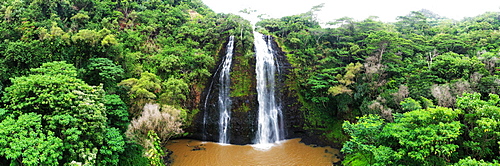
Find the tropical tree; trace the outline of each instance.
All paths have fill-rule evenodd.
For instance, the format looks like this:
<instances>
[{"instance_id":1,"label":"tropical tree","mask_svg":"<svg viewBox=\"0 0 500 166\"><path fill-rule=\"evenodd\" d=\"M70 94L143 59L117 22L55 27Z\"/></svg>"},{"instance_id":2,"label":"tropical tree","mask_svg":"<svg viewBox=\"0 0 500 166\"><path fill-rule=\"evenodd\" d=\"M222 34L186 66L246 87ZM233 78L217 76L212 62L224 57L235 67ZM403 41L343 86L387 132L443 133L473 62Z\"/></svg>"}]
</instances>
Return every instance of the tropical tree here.
<instances>
[{"instance_id":1,"label":"tropical tree","mask_svg":"<svg viewBox=\"0 0 500 166\"><path fill-rule=\"evenodd\" d=\"M495 94L490 94L488 100L481 100L481 95L478 93L466 93L457 99L457 107L465 111L464 124L464 138L463 146L466 150L465 152L475 159L486 159L488 162L494 159L498 160L498 153L500 142L500 123L498 119L500 118L500 109L499 105L500 101L500 97Z\"/></svg>"},{"instance_id":2,"label":"tropical tree","mask_svg":"<svg viewBox=\"0 0 500 166\"><path fill-rule=\"evenodd\" d=\"M16 118L20 123L28 117L33 119L33 123L26 124L26 130L29 131L31 127L42 127L38 130L26 133L35 138L38 132L39 141L51 141L55 144L59 140L62 144L59 148L56 144L52 147L58 148L44 153L51 153L46 155L56 156L59 163L80 162L84 164L105 164L114 165L118 164L118 156L124 149L124 142L122 134L118 130L107 125L107 111L102 101L104 94L102 87L96 87L90 86L76 77L76 69L71 65L64 62L53 62L43 64L41 67L32 69L30 75L12 79L13 84L5 89L5 93L2 99L5 104L6 114L10 114L10 118L3 120L2 123L14 123ZM15 159L21 155L8 158ZM62 153L61 157L57 157L58 155Z\"/></svg>"},{"instance_id":3,"label":"tropical tree","mask_svg":"<svg viewBox=\"0 0 500 166\"><path fill-rule=\"evenodd\" d=\"M348 165L354 165L360 162L372 165L409 165L413 164L424 165L432 165L437 164L441 165L449 163L452 158L459 147L455 142L461 134L461 125L458 120L458 115L462 112L442 107L421 109L395 115L393 123L386 123L377 115L369 114L359 118L357 123L344 122L343 128L351 137L341 150L349 154L346 159Z\"/></svg>"}]
</instances>

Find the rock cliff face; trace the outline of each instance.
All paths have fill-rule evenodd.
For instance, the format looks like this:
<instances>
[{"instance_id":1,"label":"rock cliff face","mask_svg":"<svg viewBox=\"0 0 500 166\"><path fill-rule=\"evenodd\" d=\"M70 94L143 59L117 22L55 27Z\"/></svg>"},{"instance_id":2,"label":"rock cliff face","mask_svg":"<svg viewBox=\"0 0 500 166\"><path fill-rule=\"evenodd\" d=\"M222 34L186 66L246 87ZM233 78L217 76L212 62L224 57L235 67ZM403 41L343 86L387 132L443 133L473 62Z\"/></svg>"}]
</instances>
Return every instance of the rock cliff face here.
<instances>
[{"instance_id":1,"label":"rock cliff face","mask_svg":"<svg viewBox=\"0 0 500 166\"><path fill-rule=\"evenodd\" d=\"M288 61L286 55L274 40L270 40L272 41L271 45L276 52L274 54L277 59L279 69L279 73L277 73L276 85L277 89L277 97L279 100L281 108L283 112L284 119L285 139L294 138L302 138L306 132L303 129L304 123L303 112L300 110L301 106L297 99L297 92L289 86L293 85L289 75L291 73L292 67Z\"/></svg>"},{"instance_id":2,"label":"rock cliff face","mask_svg":"<svg viewBox=\"0 0 500 166\"><path fill-rule=\"evenodd\" d=\"M230 134L229 135L231 144L249 144L254 143L255 135L258 124L258 105L256 87L256 77L255 68L256 60L254 54L248 55L241 54L241 52L246 52L237 47L234 48L233 63L231 69L231 99L232 103L231 108ZM299 110L300 106L295 94L287 84L291 66L288 62L284 52L278 47L277 43L273 41L271 44L275 51L274 55L278 63L279 71L276 75L276 94L283 112L285 133L285 138L295 138L304 136L305 131L302 128L304 121L302 112ZM212 71L213 76L207 83L201 98L200 110L191 126L187 131L191 133L191 137L196 139L217 142L219 138L219 128L218 95L219 82L218 81L219 73L217 68ZM219 54L219 64L225 53L225 47Z\"/></svg>"}]
</instances>

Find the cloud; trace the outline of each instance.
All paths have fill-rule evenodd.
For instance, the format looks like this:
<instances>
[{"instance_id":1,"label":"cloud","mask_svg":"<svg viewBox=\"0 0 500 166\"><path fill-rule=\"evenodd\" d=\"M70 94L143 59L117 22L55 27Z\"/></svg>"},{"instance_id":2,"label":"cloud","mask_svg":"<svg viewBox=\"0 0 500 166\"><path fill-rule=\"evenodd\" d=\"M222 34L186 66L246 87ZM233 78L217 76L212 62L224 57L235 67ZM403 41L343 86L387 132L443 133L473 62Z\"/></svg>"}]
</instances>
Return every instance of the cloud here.
<instances>
[{"instance_id":1,"label":"cloud","mask_svg":"<svg viewBox=\"0 0 500 166\"><path fill-rule=\"evenodd\" d=\"M248 7L256 10L260 13L265 13L275 18L307 12L314 6L325 3L324 8L318 14L320 21L327 22L346 16L351 17L357 20L361 20L371 16L378 16L383 21L395 21L396 17L405 15L413 11L419 10L424 8L432 11L439 15L459 20L465 17L472 17L490 11L500 12L500 1L496 0L477 0L471 1L441 0L425 0L413 1L391 0L302 0L298 1L282 0L203 0L203 2L213 9L215 12L240 14L237 12Z\"/></svg>"}]
</instances>

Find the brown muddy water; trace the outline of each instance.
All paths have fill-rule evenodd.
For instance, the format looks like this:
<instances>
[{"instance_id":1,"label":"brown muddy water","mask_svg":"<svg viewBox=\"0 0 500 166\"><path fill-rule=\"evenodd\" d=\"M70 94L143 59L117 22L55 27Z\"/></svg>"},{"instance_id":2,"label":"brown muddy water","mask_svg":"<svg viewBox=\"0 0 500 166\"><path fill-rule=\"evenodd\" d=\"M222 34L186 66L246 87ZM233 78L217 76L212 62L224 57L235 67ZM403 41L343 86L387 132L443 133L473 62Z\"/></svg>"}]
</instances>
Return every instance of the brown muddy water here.
<instances>
[{"instance_id":1,"label":"brown muddy water","mask_svg":"<svg viewBox=\"0 0 500 166\"><path fill-rule=\"evenodd\" d=\"M295 139L285 140L275 144L263 145L224 145L217 143L186 139L178 140L173 140L168 143L166 147L173 152L171 156L173 159L172 165L177 166L201 166L206 165L223 166L246 165L287 165L321 166L332 165L339 162L339 150L329 147L313 147L300 142L300 138Z\"/></svg>"}]
</instances>

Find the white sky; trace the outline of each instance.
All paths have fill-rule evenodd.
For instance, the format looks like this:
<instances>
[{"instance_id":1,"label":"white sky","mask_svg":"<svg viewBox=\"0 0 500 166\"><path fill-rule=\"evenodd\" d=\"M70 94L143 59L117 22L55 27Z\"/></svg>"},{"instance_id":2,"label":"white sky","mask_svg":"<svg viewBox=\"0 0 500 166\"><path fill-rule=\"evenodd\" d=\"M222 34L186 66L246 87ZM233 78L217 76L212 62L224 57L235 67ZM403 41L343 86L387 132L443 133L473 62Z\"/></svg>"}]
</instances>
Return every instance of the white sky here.
<instances>
[{"instance_id":1,"label":"white sky","mask_svg":"<svg viewBox=\"0 0 500 166\"><path fill-rule=\"evenodd\" d=\"M239 11L246 8L256 9L258 14L266 14L275 18L307 12L314 6L324 3L325 4L318 16L321 22L328 22L346 16L354 18L356 20L362 20L370 16L378 16L381 21L390 22L395 21L396 17L406 15L412 11L416 11L425 8L439 15L458 20L460 20L465 17L471 17L479 15L489 11L500 12L500 0L414 0L410 1L406 0L201 0L213 10L218 13L232 13L241 15Z\"/></svg>"}]
</instances>

